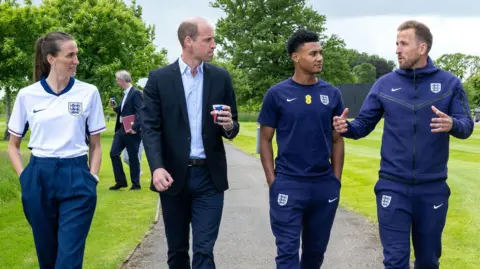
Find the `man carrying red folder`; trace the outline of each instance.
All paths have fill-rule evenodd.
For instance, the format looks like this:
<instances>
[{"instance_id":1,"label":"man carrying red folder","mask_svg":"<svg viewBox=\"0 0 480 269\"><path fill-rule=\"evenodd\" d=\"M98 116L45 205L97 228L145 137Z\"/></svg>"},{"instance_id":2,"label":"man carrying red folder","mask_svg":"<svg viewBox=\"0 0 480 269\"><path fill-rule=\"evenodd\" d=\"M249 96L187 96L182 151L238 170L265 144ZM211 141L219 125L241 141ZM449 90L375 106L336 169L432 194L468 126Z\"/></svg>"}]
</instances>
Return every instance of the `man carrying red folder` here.
<instances>
[{"instance_id":1,"label":"man carrying red folder","mask_svg":"<svg viewBox=\"0 0 480 269\"><path fill-rule=\"evenodd\" d=\"M127 71L123 70L116 73L116 79L117 83L123 90L124 94L121 102L117 104L113 98L110 99L110 104L117 114L114 137L110 153L116 184L110 187L110 190L117 190L128 186L122 163L120 156L123 150L126 149L130 160L130 174L132 186L129 190L137 190L141 189L140 180L140 164L138 158L139 147L141 140L141 131L140 110L143 103L142 93L131 85L131 76Z\"/></svg>"}]
</instances>

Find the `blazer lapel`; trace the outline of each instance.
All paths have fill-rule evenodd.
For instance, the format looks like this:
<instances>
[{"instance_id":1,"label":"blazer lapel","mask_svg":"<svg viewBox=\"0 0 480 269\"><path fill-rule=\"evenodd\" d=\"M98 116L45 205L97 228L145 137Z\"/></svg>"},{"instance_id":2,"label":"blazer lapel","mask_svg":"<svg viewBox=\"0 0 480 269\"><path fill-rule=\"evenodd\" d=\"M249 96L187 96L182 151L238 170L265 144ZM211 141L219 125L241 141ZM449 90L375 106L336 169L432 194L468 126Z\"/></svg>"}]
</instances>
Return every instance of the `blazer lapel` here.
<instances>
[{"instance_id":1,"label":"blazer lapel","mask_svg":"<svg viewBox=\"0 0 480 269\"><path fill-rule=\"evenodd\" d=\"M208 107L209 102L208 101L211 85L211 80L210 71L207 63L204 63L203 68L203 95L202 100L203 98L202 119L202 128L204 127L207 120L210 120L206 117L209 116L212 109Z\"/></svg>"},{"instance_id":2,"label":"blazer lapel","mask_svg":"<svg viewBox=\"0 0 480 269\"><path fill-rule=\"evenodd\" d=\"M123 114L123 111L130 97L133 93L134 90L133 85L132 87L127 94L121 101L120 106L121 113ZM124 103L123 108L123 110L121 104Z\"/></svg>"},{"instance_id":3,"label":"blazer lapel","mask_svg":"<svg viewBox=\"0 0 480 269\"><path fill-rule=\"evenodd\" d=\"M172 79L173 77L174 90L175 88L176 95L180 103L180 105L184 120L188 128L189 131L190 129L186 101L184 88L179 66L178 60L174 63L174 67L172 70L173 74Z\"/></svg>"}]
</instances>

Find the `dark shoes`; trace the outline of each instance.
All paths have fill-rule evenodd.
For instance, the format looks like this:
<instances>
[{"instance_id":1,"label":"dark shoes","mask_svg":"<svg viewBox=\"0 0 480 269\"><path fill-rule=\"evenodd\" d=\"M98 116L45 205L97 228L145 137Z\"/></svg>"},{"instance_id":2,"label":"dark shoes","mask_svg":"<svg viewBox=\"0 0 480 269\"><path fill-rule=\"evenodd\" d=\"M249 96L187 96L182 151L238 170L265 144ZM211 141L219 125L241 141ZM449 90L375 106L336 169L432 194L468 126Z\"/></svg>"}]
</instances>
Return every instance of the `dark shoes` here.
<instances>
[{"instance_id":1,"label":"dark shoes","mask_svg":"<svg viewBox=\"0 0 480 269\"><path fill-rule=\"evenodd\" d=\"M127 187L129 185L125 185L115 184L115 185L110 187L109 189L112 190L119 190L119 189Z\"/></svg>"},{"instance_id":2,"label":"dark shoes","mask_svg":"<svg viewBox=\"0 0 480 269\"><path fill-rule=\"evenodd\" d=\"M128 187L128 185L124 185L116 184L115 185L110 187L109 189L112 190L119 190L119 189ZM141 190L141 187L139 186L133 186L129 189L132 190Z\"/></svg>"}]
</instances>

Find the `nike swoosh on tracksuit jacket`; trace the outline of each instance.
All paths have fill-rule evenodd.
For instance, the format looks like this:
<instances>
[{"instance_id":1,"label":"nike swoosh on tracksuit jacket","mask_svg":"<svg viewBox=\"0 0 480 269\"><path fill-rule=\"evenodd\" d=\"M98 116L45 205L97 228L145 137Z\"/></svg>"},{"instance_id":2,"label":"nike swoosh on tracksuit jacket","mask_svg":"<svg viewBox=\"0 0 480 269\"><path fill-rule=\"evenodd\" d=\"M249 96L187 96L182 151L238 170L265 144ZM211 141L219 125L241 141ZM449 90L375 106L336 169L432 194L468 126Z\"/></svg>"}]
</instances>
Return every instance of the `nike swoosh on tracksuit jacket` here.
<instances>
[{"instance_id":1,"label":"nike swoosh on tracksuit jacket","mask_svg":"<svg viewBox=\"0 0 480 269\"><path fill-rule=\"evenodd\" d=\"M449 155L449 147L450 135L460 139L466 139L472 134L474 126L471 116L467 97L460 80L452 74L436 67L429 56L426 67L406 70L398 69L379 78L368 94L359 114L354 120L348 123L348 131L342 135L348 138L358 139L366 136L373 130L380 119L384 115L384 129L381 148L381 157L379 177L412 184L418 184L436 181L446 180L448 175L447 166ZM431 105L453 118L453 126L450 132L433 133L430 126L432 118L438 117L432 110Z\"/></svg>"}]
</instances>

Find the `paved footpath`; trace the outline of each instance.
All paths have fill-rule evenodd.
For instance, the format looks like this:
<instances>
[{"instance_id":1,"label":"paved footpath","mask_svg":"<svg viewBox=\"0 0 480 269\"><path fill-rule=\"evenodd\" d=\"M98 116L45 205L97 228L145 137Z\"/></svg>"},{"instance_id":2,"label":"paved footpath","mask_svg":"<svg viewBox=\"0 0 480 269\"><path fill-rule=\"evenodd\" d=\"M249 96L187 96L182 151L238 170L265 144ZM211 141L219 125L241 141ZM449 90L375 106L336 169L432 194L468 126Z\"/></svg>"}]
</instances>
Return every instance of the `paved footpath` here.
<instances>
[{"instance_id":1,"label":"paved footpath","mask_svg":"<svg viewBox=\"0 0 480 269\"><path fill-rule=\"evenodd\" d=\"M218 269L275 269L274 259L276 252L274 241L270 228L268 207L268 191L260 161L256 158L246 154L226 143L230 188L225 195L224 215L221 224L219 237L215 247L214 253ZM382 251L379 241L376 226L354 213L339 208L335 221L323 268L328 269L382 269ZM162 219L160 215L158 223L121 268L126 269L168 269L166 263L167 251Z\"/></svg>"}]
</instances>

